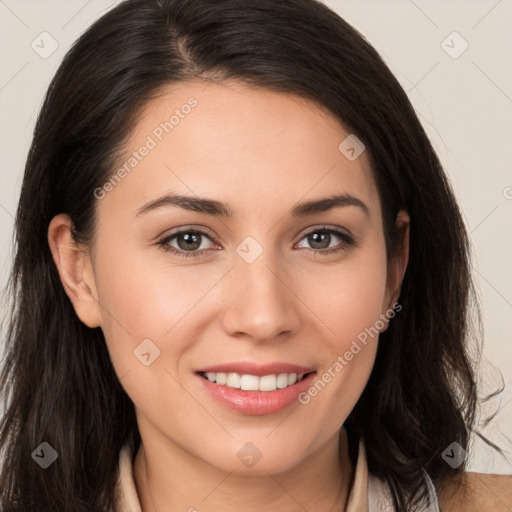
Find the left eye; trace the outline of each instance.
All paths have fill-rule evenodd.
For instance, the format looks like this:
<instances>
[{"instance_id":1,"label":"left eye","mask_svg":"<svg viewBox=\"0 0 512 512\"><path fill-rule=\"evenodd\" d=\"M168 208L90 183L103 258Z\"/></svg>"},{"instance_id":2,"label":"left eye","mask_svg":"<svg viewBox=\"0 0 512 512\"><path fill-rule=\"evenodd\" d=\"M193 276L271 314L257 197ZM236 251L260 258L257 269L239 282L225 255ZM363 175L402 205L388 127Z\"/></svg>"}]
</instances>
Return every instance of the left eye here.
<instances>
[{"instance_id":1,"label":"left eye","mask_svg":"<svg viewBox=\"0 0 512 512\"><path fill-rule=\"evenodd\" d=\"M307 239L309 244L316 244L317 246L309 247L316 252L320 250L323 253L329 253L344 249L345 249L353 243L353 239L347 234L332 228L324 228L322 229L317 229L308 233L302 240ZM339 243L334 246L329 246L329 242L332 241L333 234L344 242L339 247Z\"/></svg>"}]
</instances>

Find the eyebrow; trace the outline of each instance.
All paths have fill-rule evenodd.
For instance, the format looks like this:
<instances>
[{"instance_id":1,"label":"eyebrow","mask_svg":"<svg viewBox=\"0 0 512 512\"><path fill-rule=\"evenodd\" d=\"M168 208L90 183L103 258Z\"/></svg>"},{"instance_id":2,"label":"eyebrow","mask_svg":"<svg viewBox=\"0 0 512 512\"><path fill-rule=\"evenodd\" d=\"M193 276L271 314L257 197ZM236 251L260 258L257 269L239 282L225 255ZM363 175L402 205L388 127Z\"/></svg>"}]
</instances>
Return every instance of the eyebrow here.
<instances>
[{"instance_id":1,"label":"eyebrow","mask_svg":"<svg viewBox=\"0 0 512 512\"><path fill-rule=\"evenodd\" d=\"M137 210L136 217L148 212L154 210L169 206L177 206L186 210L203 213L215 216L230 218L234 217L234 212L228 204L216 200L194 196L181 195L177 194L167 194L157 199L150 201ZM349 194L339 194L323 198L309 201L298 204L292 208L291 213L292 217L304 217L315 214L322 213L337 207L354 206L359 207L369 218L370 214L370 209L359 199Z\"/></svg>"}]
</instances>

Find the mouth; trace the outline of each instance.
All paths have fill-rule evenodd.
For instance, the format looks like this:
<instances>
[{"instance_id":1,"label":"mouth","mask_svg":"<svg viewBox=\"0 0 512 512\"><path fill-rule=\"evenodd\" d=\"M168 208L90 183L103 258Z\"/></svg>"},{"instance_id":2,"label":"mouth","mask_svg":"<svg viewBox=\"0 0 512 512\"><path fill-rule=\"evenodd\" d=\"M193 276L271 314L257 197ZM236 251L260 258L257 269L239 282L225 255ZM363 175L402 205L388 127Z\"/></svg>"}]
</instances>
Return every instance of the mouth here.
<instances>
[{"instance_id":1,"label":"mouth","mask_svg":"<svg viewBox=\"0 0 512 512\"><path fill-rule=\"evenodd\" d=\"M195 373L197 381L206 393L217 403L239 414L254 416L270 415L281 412L294 404L297 408L302 406L299 398L314 382L316 370L308 371L303 367L304 373L286 372L271 374L264 371L260 367L259 371L254 369L252 373L262 373L258 375L245 373L212 371L199 371Z\"/></svg>"},{"instance_id":2,"label":"mouth","mask_svg":"<svg viewBox=\"0 0 512 512\"><path fill-rule=\"evenodd\" d=\"M205 372L201 371L196 373L213 384L246 391L253 391L270 392L290 387L302 381L312 374L316 374L315 370L303 373L297 373L293 372L289 373L269 374L260 376L249 374L242 374L234 372Z\"/></svg>"}]
</instances>

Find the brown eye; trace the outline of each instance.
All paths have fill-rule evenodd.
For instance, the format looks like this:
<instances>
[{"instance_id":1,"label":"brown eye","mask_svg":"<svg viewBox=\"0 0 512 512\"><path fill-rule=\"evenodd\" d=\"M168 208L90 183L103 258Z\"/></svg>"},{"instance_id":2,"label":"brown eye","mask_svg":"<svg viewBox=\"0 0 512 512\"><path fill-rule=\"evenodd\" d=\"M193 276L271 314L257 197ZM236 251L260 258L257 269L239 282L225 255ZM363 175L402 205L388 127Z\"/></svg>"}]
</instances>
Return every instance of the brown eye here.
<instances>
[{"instance_id":1,"label":"brown eye","mask_svg":"<svg viewBox=\"0 0 512 512\"><path fill-rule=\"evenodd\" d=\"M352 237L345 233L336 229L330 228L322 228L309 232L302 240L306 239L308 244L310 244L310 249L323 254L326 254L348 249L348 247L354 244L354 241ZM339 242L332 247L331 242L337 238L340 239L341 243Z\"/></svg>"},{"instance_id":2,"label":"brown eye","mask_svg":"<svg viewBox=\"0 0 512 512\"><path fill-rule=\"evenodd\" d=\"M204 251L209 248L204 246L203 242L205 238L211 240L210 236L208 234L201 231L188 229L179 231L167 236L157 243L165 250L185 257L192 257L204 255ZM170 244L176 240L176 245L172 245Z\"/></svg>"}]
</instances>

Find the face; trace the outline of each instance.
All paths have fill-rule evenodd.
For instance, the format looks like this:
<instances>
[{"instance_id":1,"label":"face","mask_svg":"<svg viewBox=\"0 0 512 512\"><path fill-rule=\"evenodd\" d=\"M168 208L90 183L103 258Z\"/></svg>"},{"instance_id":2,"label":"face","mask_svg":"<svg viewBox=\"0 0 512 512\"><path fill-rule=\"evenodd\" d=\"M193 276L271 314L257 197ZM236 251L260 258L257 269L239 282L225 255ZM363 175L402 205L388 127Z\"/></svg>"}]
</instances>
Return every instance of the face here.
<instances>
[{"instance_id":1,"label":"face","mask_svg":"<svg viewBox=\"0 0 512 512\"><path fill-rule=\"evenodd\" d=\"M85 324L102 327L115 370L136 408L142 438L150 436L162 444L178 446L195 457L225 471L248 472L239 455L256 448L263 455L251 473L279 472L301 463L336 434L358 400L372 371L379 332L385 330L399 283L403 261L387 261L380 202L366 151L356 157L341 143L349 134L335 119L312 102L289 95L254 89L238 84L209 84L190 82L171 87L144 107L119 164L117 177L96 191L98 226L90 257L84 265L85 293L73 300L77 314ZM242 377L245 387L283 386L274 391L237 390L237 375L226 375L229 385L222 384L225 373L256 374L254 378ZM221 383L213 383L197 372L225 364L224 371L209 375ZM317 201L337 195L342 197L335 205ZM278 365L257 369L236 364ZM292 384L302 368L307 377ZM180 205L171 196L191 198ZM259 375L285 375L255 379ZM88 292L98 300L86 300ZM203 198L216 203L200 203Z\"/></svg>"}]
</instances>

